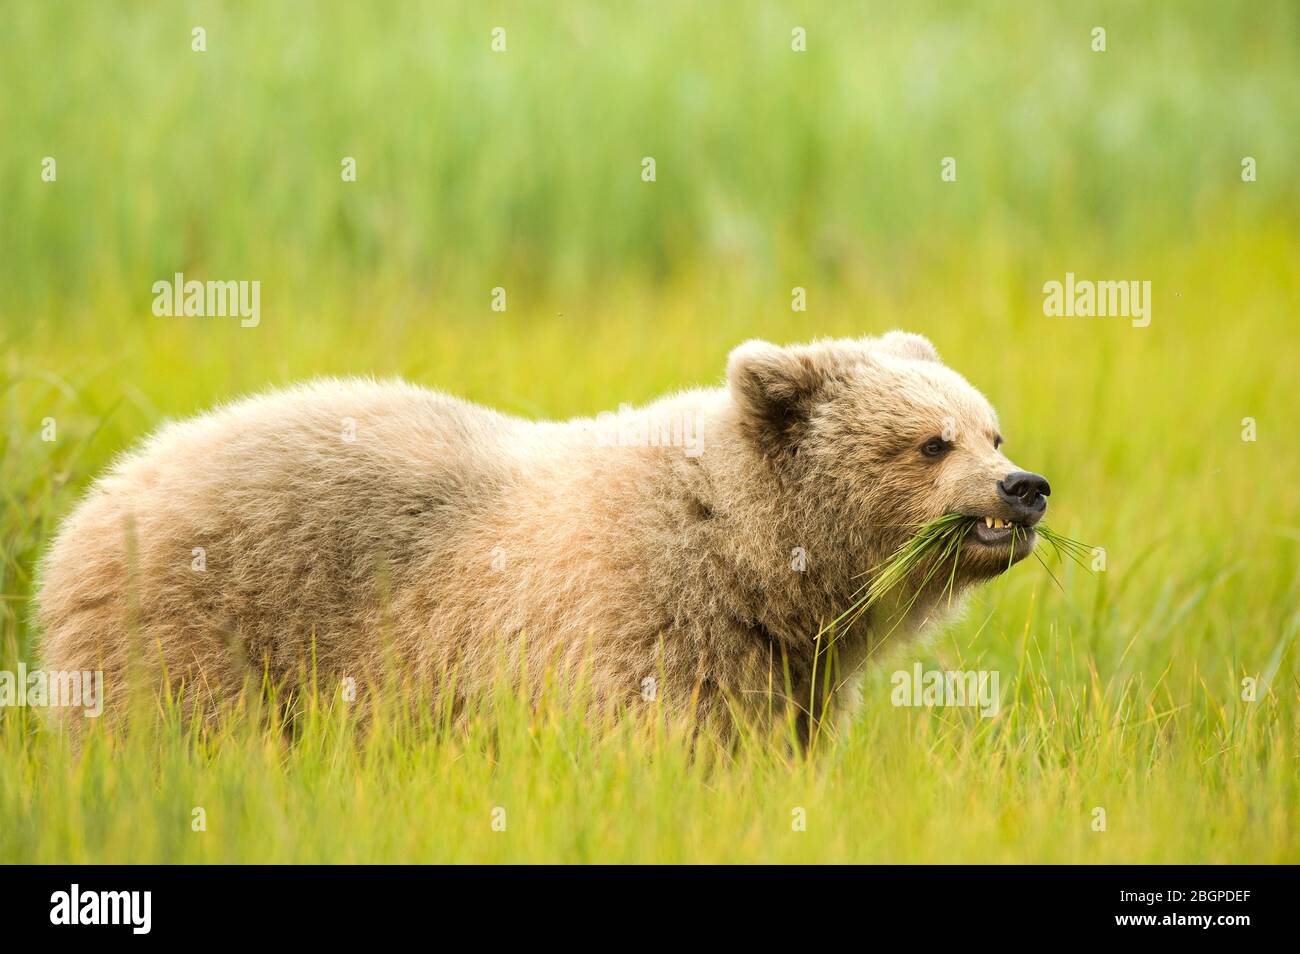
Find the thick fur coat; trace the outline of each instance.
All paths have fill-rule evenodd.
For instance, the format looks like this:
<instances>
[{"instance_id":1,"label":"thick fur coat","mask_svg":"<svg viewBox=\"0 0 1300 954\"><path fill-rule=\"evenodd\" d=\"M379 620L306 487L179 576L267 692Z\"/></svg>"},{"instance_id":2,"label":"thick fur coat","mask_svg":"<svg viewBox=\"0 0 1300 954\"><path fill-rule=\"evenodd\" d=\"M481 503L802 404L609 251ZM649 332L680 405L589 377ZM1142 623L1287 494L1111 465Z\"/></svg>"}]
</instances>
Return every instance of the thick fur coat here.
<instances>
[{"instance_id":1,"label":"thick fur coat","mask_svg":"<svg viewBox=\"0 0 1300 954\"><path fill-rule=\"evenodd\" d=\"M680 713L727 723L739 713L770 711L774 699L805 713L825 706L814 683L848 687L882 638L908 639L948 604L935 592L920 599L901 626L883 606L831 640L823 628L849 605L867 573L925 520L950 512L999 515L996 481L1015 467L997 450L997 419L987 401L918 336L895 331L878 339L829 340L792 348L751 341L731 353L725 386L679 393L642 408L589 420L535 424L404 383L331 379L251 398L163 428L99 479L62 526L44 562L38 603L46 668L104 670L108 707L134 670L208 712L264 673L292 688L310 670L321 686L351 678L363 686L395 671L437 693L473 694L501 673L584 675L595 703L638 705L649 699ZM1007 568L1009 552L969 541L962 552L961 588ZM940 461L917 450L937 434L952 446Z\"/></svg>"}]
</instances>

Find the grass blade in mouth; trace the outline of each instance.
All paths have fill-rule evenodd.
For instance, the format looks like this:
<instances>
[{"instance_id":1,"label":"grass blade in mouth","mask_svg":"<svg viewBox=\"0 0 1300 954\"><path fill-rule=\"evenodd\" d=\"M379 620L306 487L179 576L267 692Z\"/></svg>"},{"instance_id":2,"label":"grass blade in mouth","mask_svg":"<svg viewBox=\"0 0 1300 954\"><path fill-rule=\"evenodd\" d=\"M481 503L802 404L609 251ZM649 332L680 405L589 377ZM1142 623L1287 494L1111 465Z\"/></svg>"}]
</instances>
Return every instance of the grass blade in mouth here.
<instances>
[{"instance_id":1,"label":"grass blade in mouth","mask_svg":"<svg viewBox=\"0 0 1300 954\"><path fill-rule=\"evenodd\" d=\"M1094 547L1064 535L1043 524L1039 524L1034 529L1037 534L1052 547L1058 558L1062 560L1067 557L1088 572L1093 572L1090 566L1084 561L1094 553Z\"/></svg>"},{"instance_id":2,"label":"grass blade in mouth","mask_svg":"<svg viewBox=\"0 0 1300 954\"><path fill-rule=\"evenodd\" d=\"M921 566L930 563L923 579L899 614L901 619L911 608L941 567L952 563L945 589L950 595L955 585L958 557L965 538L978 518L954 513L942 516L922 525L880 565L869 571L871 580L857 591L850 607L821 629L821 633L842 624L848 629L866 612L904 584ZM1059 560L1069 559L1091 573L1085 559L1094 551L1092 547L1058 532L1040 523L1031 529L1053 548ZM1030 532L1013 524L1011 553L1008 559L1008 569L1014 561L1015 543ZM1059 582L1036 551L1035 556L1059 587Z\"/></svg>"},{"instance_id":3,"label":"grass blade in mouth","mask_svg":"<svg viewBox=\"0 0 1300 954\"><path fill-rule=\"evenodd\" d=\"M843 623L846 629L852 626L862 615L896 589L927 561L931 564L922 582L900 616L904 616L924 588L950 557L954 560L949 585L955 580L956 558L962 542L975 519L959 514L947 514L923 525L882 563L868 572L872 579L855 593L851 606L821 629L822 633Z\"/></svg>"}]
</instances>

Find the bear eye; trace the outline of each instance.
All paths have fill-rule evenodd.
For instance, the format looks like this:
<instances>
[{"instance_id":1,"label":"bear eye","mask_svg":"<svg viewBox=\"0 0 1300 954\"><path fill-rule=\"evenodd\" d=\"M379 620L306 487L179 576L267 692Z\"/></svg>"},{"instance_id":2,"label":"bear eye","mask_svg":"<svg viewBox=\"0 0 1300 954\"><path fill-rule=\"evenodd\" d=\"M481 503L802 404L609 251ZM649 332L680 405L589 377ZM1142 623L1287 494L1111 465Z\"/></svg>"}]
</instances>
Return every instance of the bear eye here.
<instances>
[{"instance_id":1,"label":"bear eye","mask_svg":"<svg viewBox=\"0 0 1300 954\"><path fill-rule=\"evenodd\" d=\"M930 458L937 458L941 456L951 449L952 444L941 437L932 437L922 445L921 450L923 455Z\"/></svg>"}]
</instances>

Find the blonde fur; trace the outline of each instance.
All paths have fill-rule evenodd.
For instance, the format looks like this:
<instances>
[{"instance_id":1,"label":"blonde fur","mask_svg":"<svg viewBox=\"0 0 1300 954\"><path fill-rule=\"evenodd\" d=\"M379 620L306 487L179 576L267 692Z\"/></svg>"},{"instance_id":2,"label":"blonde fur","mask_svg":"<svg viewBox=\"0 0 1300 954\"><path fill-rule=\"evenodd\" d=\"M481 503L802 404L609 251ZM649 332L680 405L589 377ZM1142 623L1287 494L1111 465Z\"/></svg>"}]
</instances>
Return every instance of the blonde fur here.
<instances>
[{"instance_id":1,"label":"blonde fur","mask_svg":"<svg viewBox=\"0 0 1300 954\"><path fill-rule=\"evenodd\" d=\"M858 673L885 631L879 614L866 616L827 653L823 626L847 606L867 570L905 539L911 526L947 512L1000 513L995 481L1014 467L991 444L997 421L987 402L918 336L895 332L881 338L827 341L787 348L751 341L732 352L726 387L682 392L617 418L620 431L671 435L697 428L704 444L698 456L676 443L610 440L610 420L530 423L405 383L331 379L251 398L163 428L99 479L64 523L44 561L38 604L48 669L104 669L108 706L133 669L156 685L183 688L191 705L207 713L263 672L291 687L309 667L323 684L351 676L363 683L394 667L438 691L473 692L500 671L503 648L522 673L584 671L597 702L641 705L650 678L660 703L725 723L741 711L767 711L774 696L806 713L826 703L813 686L814 668L834 664L836 686ZM924 461L915 448L951 424L958 446L941 464ZM927 594L890 638L908 638L939 612L938 594ZM961 587L1003 570L1006 561L963 554Z\"/></svg>"}]
</instances>

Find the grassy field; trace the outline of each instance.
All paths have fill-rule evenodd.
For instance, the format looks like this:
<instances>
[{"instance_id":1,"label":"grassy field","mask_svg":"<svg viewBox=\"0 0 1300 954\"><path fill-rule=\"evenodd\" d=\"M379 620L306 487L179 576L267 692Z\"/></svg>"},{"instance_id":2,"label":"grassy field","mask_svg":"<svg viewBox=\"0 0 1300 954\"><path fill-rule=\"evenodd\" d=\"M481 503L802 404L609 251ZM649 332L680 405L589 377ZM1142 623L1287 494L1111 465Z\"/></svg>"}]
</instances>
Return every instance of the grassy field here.
<instances>
[{"instance_id":1,"label":"grassy field","mask_svg":"<svg viewBox=\"0 0 1300 954\"><path fill-rule=\"evenodd\" d=\"M531 418L588 414L721 378L728 349L750 336L785 342L903 328L923 333L998 406L1012 458L1051 477L1053 526L1107 550L1104 573L1059 571L1060 588L1031 560L991 584L931 646L899 651L870 677L861 715L807 758L757 744L693 759L682 737L631 724L594 730L560 702L536 714L511 705L463 730L382 720L364 737L322 708L291 743L254 721L201 740L165 721L73 751L29 709L0 708L0 861L1300 862L1300 460L1294 383L1300 342L1300 12L1292 2L1024 4L580 3L549 14L533 3L289 3L19 3L6 10L0 60L0 671L39 661L30 610L36 564L58 522L111 458L162 422L253 390L324 374L398 375ZM999 670L1005 701L993 719L963 709L893 707L889 674L919 661L929 668ZM261 321L153 316L151 285L174 275L262 282ZM1042 285L1066 276L1152 282L1152 320L1046 317ZM807 289L807 312L791 311L793 287ZM356 158L356 182L341 180L343 157ZM807 51L791 50L792 28L806 29ZM942 158L956 158L956 181L941 180ZM1093 27L1106 28L1106 51L1091 50ZM192 50L192 28L206 29L206 52Z\"/></svg>"}]
</instances>

